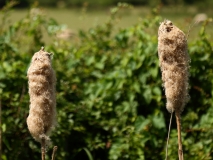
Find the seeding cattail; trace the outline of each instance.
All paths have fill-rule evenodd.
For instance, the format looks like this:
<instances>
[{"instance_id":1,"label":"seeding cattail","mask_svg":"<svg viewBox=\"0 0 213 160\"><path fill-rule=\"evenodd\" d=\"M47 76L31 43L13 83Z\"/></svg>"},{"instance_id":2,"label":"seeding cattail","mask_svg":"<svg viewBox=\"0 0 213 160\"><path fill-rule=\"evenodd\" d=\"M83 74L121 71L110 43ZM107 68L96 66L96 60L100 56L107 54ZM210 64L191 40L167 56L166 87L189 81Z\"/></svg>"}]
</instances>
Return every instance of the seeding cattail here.
<instances>
[{"instance_id":1,"label":"seeding cattail","mask_svg":"<svg viewBox=\"0 0 213 160\"><path fill-rule=\"evenodd\" d=\"M171 123L172 117L172 113L175 112L177 126L178 136L178 152L179 160L183 160L183 154L181 136L181 118L180 114L183 110L185 105L189 98L188 91L189 61L190 61L189 56L187 52L187 40L185 35L182 31L172 24L172 22L166 19L160 26L158 32L158 51L160 63L160 67L162 72L163 87L164 85L167 101L166 108L171 114L169 129L167 142L166 153L166 160L168 155L167 153Z\"/></svg>"},{"instance_id":2,"label":"seeding cattail","mask_svg":"<svg viewBox=\"0 0 213 160\"><path fill-rule=\"evenodd\" d=\"M163 87L164 85L167 100L166 109L171 113L175 111L176 112L180 113L183 111L184 107L187 102L189 98L188 91L188 78L189 74L188 72L189 66L189 62L190 60L187 51L187 40L184 33L178 28L174 25L173 25L171 21L167 20L163 21L165 22L162 22L159 28L158 33L158 53L160 62L160 66L162 73Z\"/></svg>"},{"instance_id":3,"label":"seeding cattail","mask_svg":"<svg viewBox=\"0 0 213 160\"><path fill-rule=\"evenodd\" d=\"M29 86L30 104L29 117L28 115L27 122L28 128L31 134L34 138L37 141L42 142L42 140L48 141L49 140L49 136L51 132L56 125L56 104L55 89L55 85L56 79L54 71L51 65L51 54L47 52L45 52L43 46L42 49L38 52L36 52L32 58L31 64L28 70L27 74Z\"/></svg>"}]
</instances>

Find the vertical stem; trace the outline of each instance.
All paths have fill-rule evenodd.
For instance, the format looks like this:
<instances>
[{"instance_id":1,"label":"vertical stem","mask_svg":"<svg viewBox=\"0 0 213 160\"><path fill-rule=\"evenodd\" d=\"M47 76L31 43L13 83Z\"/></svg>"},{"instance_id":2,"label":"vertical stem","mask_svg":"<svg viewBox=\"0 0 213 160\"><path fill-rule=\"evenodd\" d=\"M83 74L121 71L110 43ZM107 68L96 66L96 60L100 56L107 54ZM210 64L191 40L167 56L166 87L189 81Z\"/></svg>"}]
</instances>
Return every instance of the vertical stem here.
<instances>
[{"instance_id":1,"label":"vertical stem","mask_svg":"<svg viewBox=\"0 0 213 160\"><path fill-rule=\"evenodd\" d=\"M179 160L184 160L183 155L182 143L181 136L181 122L180 113L177 113L175 114L176 116L177 129L178 133L178 152Z\"/></svg>"},{"instance_id":2,"label":"vertical stem","mask_svg":"<svg viewBox=\"0 0 213 160\"><path fill-rule=\"evenodd\" d=\"M173 112L172 110L171 114L169 126L168 134L167 138L166 151L166 156L165 160L169 159L168 158L168 148L170 135L171 126L172 120Z\"/></svg>"},{"instance_id":3,"label":"vertical stem","mask_svg":"<svg viewBox=\"0 0 213 160\"><path fill-rule=\"evenodd\" d=\"M52 160L56 160L55 159L56 152L58 148L57 146L54 146L52 156Z\"/></svg>"},{"instance_id":4,"label":"vertical stem","mask_svg":"<svg viewBox=\"0 0 213 160\"><path fill-rule=\"evenodd\" d=\"M46 148L45 140L44 136L41 140L41 152L42 160L45 160L45 156Z\"/></svg>"},{"instance_id":5,"label":"vertical stem","mask_svg":"<svg viewBox=\"0 0 213 160\"><path fill-rule=\"evenodd\" d=\"M3 158L1 158L2 156L2 130L1 117L1 112L2 108L1 101L1 97L0 100L0 160Z\"/></svg>"}]
</instances>

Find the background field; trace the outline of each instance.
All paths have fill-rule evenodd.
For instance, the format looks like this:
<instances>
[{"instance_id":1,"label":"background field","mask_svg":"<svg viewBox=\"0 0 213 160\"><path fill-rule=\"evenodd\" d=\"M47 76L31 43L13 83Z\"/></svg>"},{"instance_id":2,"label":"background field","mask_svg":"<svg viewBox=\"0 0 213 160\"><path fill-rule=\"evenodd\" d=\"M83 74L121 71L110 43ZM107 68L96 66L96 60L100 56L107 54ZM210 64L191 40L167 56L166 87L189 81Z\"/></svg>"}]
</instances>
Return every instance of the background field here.
<instances>
[{"instance_id":1,"label":"background field","mask_svg":"<svg viewBox=\"0 0 213 160\"><path fill-rule=\"evenodd\" d=\"M144 19L150 17L153 13L153 12L157 10L157 14L163 18L168 19L174 22L178 26L187 34L190 29L189 41L197 36L199 29L202 24L202 22L194 26L195 21L194 20L195 16L202 13L206 14L208 18L213 18L213 11L211 8L201 9L195 6L174 6L170 5L172 6L168 6L160 7L161 6L150 8L152 7L139 7L135 6L128 10L124 9L119 12L119 18L114 25L119 29L126 28L138 23ZM77 34L81 30L87 30L98 25L102 24L107 21L109 16L111 7L99 8L89 8L86 6L78 8L50 8L42 7L41 10L46 17L55 19L58 23L63 24L72 31ZM10 15L10 23L13 23L21 19L26 15L29 10L25 9L14 9ZM213 23L210 23L206 29L209 34L210 39L212 39L213 32L212 27L213 27Z\"/></svg>"}]
</instances>

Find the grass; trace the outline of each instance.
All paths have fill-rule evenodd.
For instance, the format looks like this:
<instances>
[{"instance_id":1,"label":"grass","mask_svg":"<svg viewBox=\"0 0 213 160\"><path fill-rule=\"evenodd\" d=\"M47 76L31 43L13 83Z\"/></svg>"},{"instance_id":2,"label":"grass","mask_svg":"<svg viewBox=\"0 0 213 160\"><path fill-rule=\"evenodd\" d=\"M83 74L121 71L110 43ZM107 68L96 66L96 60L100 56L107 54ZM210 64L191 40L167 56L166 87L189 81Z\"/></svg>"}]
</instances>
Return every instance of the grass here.
<instances>
[{"instance_id":1,"label":"grass","mask_svg":"<svg viewBox=\"0 0 213 160\"><path fill-rule=\"evenodd\" d=\"M67 9L63 8L43 8L42 10L47 17L55 18L54 19L61 24L64 24L76 34L79 30L86 30L97 25L105 22L109 16L110 12L110 8L105 8L97 9L99 8L91 9L87 10L87 8L71 8ZM195 6L184 7L180 6L172 6L168 7L162 7L159 13L162 18L168 19L172 21L177 26L186 33L188 32L190 26L194 23L193 20L194 16L199 13L205 13L209 17L213 17L213 10L209 9L202 11L198 10ZM117 28L123 28L131 26L135 24L145 17L150 16L152 9L145 7L133 7L135 8L123 10L120 14L120 19L116 23ZM11 12L10 17L10 23L13 23L18 20L24 17L28 11L27 9L16 9ZM195 38L198 34L201 25L197 25L192 28L190 32L189 41ZM213 31L212 29L213 23L208 25L207 30L211 39L213 39ZM2 16L0 13L0 18Z\"/></svg>"}]
</instances>

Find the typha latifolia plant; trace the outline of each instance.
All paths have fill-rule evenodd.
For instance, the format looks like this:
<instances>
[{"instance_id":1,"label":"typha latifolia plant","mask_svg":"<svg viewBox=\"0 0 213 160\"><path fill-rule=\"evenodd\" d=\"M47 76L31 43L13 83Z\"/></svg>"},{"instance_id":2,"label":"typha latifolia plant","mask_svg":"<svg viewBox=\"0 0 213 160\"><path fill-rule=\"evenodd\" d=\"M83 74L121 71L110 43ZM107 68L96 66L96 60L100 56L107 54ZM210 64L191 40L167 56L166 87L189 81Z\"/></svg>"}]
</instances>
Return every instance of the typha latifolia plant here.
<instances>
[{"instance_id":1,"label":"typha latifolia plant","mask_svg":"<svg viewBox=\"0 0 213 160\"><path fill-rule=\"evenodd\" d=\"M179 160L183 160L183 154L181 136L181 113L189 99L188 90L189 86L188 82L189 72L189 65L190 59L187 50L187 40L185 34L170 21L166 20L161 23L158 32L158 53L162 75L163 85L165 89L165 93L167 101L166 106L167 110L171 113L170 125L169 126L168 138L169 140L169 135L171 123L172 115L174 111L175 113L178 133L178 152ZM166 160L167 158L167 148L166 150ZM167 145L168 147L168 140Z\"/></svg>"},{"instance_id":2,"label":"typha latifolia plant","mask_svg":"<svg viewBox=\"0 0 213 160\"><path fill-rule=\"evenodd\" d=\"M40 51L35 53L32 58L30 66L27 73L29 87L30 105L29 115L27 118L27 122L28 128L33 138L37 141L41 143L42 160L46 159L45 158L46 146L50 142L50 138L49 137L52 131L55 127L57 123L56 122L56 100L55 89L56 79L54 71L51 64L51 54L45 51L43 47L42 47ZM54 152L55 152L57 148L55 146L54 148Z\"/></svg>"}]
</instances>

